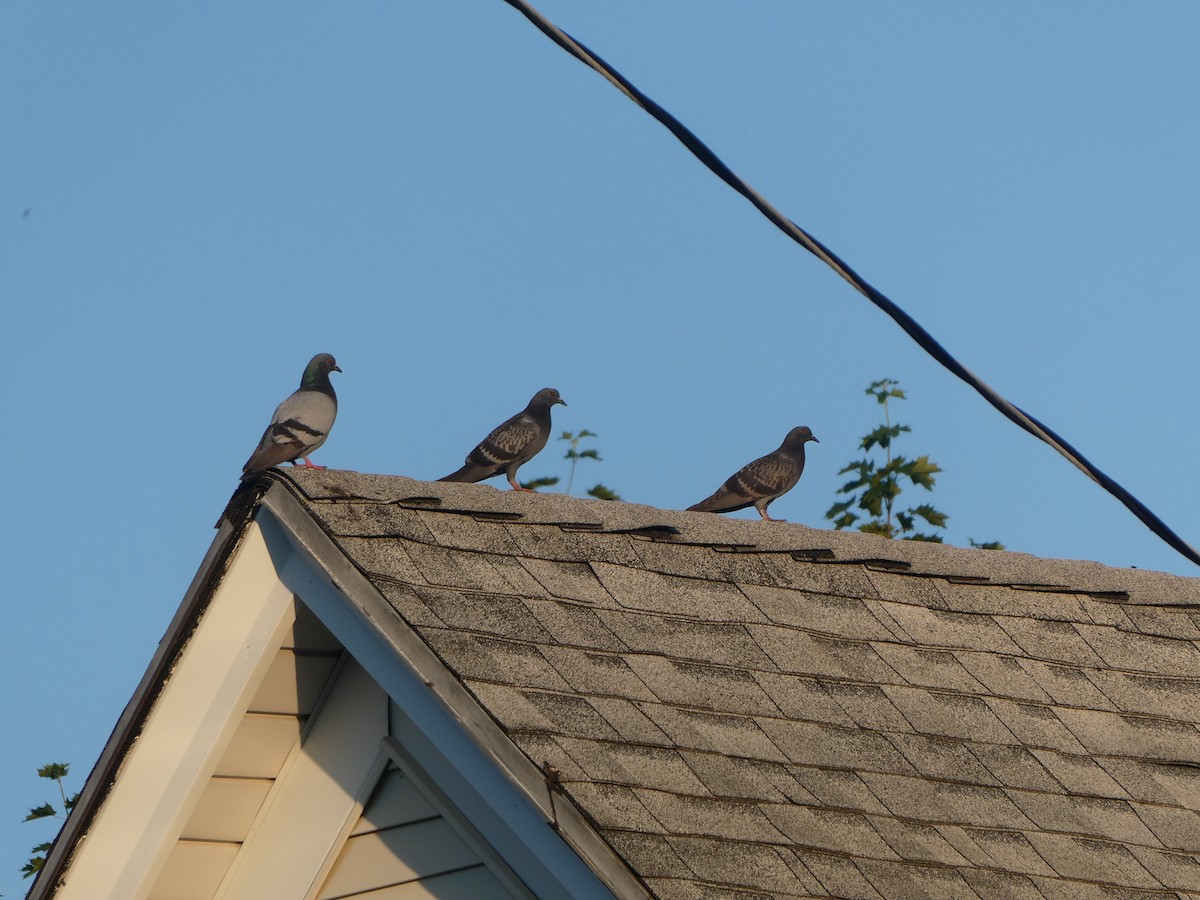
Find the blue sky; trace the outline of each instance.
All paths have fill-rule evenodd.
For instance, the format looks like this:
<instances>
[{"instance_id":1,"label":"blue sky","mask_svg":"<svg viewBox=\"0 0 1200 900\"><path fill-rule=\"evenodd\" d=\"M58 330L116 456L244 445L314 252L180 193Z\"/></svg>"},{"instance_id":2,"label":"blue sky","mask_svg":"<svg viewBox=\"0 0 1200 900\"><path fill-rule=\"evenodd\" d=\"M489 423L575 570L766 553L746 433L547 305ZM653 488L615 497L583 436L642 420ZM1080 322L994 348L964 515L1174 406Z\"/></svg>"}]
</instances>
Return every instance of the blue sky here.
<instances>
[{"instance_id":1,"label":"blue sky","mask_svg":"<svg viewBox=\"0 0 1200 900\"><path fill-rule=\"evenodd\" d=\"M337 355L340 421L316 461L334 467L433 479L451 471L479 438L546 384L563 392L556 428L595 430L604 462L579 473L584 486L601 479L630 500L674 509L689 506L800 423L818 435L802 484L771 508L776 515L821 528L844 466L880 413L863 389L878 377L897 378L910 395L894 415L912 427L899 452L931 455L944 469L931 500L950 516L949 543L997 539L1017 551L1198 575L1197 571L1055 453L1010 425L819 262L786 239L612 87L561 52L501 0L457 3L5 5L0 9L0 272L8 340L3 405L7 420L0 715L11 735L0 747L0 893L21 896L20 864L49 830L18 822L27 808L49 798L33 771L51 759L73 762L78 789L137 682L212 537L211 528L270 414L316 351ZM1195 544L1195 286L1200 280L1199 5L1192 3L853 3L542 0L538 7L685 122L751 184L911 313L978 375L1067 438ZM565 474L552 446L525 474Z\"/></svg>"}]
</instances>

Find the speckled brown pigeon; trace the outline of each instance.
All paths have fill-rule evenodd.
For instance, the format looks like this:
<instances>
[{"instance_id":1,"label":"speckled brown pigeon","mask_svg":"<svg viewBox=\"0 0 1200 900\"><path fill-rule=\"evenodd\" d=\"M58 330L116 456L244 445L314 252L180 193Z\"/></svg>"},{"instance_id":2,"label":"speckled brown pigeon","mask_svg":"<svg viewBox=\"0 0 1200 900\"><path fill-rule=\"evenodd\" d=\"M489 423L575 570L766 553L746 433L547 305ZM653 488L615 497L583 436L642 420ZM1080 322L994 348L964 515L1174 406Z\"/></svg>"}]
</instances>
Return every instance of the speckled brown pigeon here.
<instances>
[{"instance_id":1,"label":"speckled brown pigeon","mask_svg":"<svg viewBox=\"0 0 1200 900\"><path fill-rule=\"evenodd\" d=\"M805 443L809 441L818 442L807 425L792 429L777 450L748 464L731 477L710 497L690 507L690 511L704 511L718 513L731 512L754 506L765 521L774 521L767 512L768 505L796 485L803 471L805 462Z\"/></svg>"},{"instance_id":2,"label":"speckled brown pigeon","mask_svg":"<svg viewBox=\"0 0 1200 900\"><path fill-rule=\"evenodd\" d=\"M513 490L530 491L516 483L516 473L520 466L531 459L546 446L551 427L551 407L557 404L566 405L555 388L544 388L535 394L525 409L496 428L467 456L464 467L438 480L445 482L478 482L504 473Z\"/></svg>"}]
</instances>

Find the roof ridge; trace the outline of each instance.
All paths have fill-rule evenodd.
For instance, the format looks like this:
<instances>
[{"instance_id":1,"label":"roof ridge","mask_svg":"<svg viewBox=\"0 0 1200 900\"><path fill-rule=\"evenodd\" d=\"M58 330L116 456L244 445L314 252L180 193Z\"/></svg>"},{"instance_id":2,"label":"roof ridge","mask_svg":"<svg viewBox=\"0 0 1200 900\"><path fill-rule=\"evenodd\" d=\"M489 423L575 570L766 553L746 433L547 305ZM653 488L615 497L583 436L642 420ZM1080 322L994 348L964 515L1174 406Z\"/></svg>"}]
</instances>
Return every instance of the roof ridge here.
<instances>
[{"instance_id":1,"label":"roof ridge","mask_svg":"<svg viewBox=\"0 0 1200 900\"><path fill-rule=\"evenodd\" d=\"M1018 552L962 548L940 543L890 540L865 533L816 529L801 524L743 520L710 514L671 510L626 502L573 497L550 493L520 494L487 486L418 481L401 475L375 475L342 470L275 469L262 476L286 483L309 506L358 504L396 505L398 500L421 498L430 504L414 508L419 512L447 511L430 501L455 502L454 514L508 518L510 524L580 527L599 533L624 533L635 541L638 528L667 526L680 533L654 545L735 547L734 553L801 554L805 560L907 569L906 573L958 581L982 578L1025 591L1062 582L1073 586L1071 593L1129 598L1127 602L1138 605L1200 607L1200 579L1132 568L1124 569L1089 561L1045 559Z\"/></svg>"}]
</instances>

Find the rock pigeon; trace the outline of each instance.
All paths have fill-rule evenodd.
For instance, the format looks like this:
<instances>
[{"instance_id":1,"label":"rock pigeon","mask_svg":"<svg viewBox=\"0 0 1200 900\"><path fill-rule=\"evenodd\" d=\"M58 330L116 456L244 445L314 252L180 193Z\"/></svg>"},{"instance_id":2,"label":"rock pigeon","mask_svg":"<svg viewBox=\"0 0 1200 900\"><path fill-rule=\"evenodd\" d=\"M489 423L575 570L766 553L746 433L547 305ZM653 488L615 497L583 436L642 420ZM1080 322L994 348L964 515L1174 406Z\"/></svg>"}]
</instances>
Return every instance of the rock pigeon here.
<instances>
[{"instance_id":1,"label":"rock pigeon","mask_svg":"<svg viewBox=\"0 0 1200 900\"><path fill-rule=\"evenodd\" d=\"M525 409L496 428L467 456L464 467L438 480L445 482L460 482L475 483L492 477L503 472L514 490L532 492L516 483L516 474L519 467L534 457L546 444L551 430L551 407L557 404L566 405L555 388L543 388L534 395Z\"/></svg>"},{"instance_id":2,"label":"rock pigeon","mask_svg":"<svg viewBox=\"0 0 1200 900\"><path fill-rule=\"evenodd\" d=\"M717 513L737 511L753 505L765 521L773 521L767 511L768 505L796 485L803 471L805 460L804 444L809 441L819 442L807 426L793 428L777 450L748 464L731 477L710 497L690 507L690 511L705 511Z\"/></svg>"},{"instance_id":3,"label":"rock pigeon","mask_svg":"<svg viewBox=\"0 0 1200 900\"><path fill-rule=\"evenodd\" d=\"M273 466L302 459L306 468L324 469L311 463L307 457L324 443L337 416L337 399L329 378L331 371L342 372L332 355L318 353L308 364L304 371L299 389L279 404L255 451L244 466L241 481L249 481Z\"/></svg>"}]
</instances>

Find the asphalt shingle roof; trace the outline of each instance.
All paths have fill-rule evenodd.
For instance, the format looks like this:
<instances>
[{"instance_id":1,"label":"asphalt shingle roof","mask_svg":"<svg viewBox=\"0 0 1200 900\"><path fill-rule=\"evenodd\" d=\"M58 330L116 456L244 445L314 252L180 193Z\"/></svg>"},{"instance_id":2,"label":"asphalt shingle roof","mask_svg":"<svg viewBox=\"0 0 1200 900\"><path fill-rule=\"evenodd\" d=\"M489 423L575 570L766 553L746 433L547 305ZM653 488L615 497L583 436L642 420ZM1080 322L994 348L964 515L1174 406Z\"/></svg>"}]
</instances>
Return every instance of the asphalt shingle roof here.
<instances>
[{"instance_id":1,"label":"asphalt shingle roof","mask_svg":"<svg viewBox=\"0 0 1200 900\"><path fill-rule=\"evenodd\" d=\"M1200 580L1001 552L969 550L615 503L350 473L297 471L276 475L531 759L558 768L566 793L654 893L663 898L844 897L1090 898L1200 896Z\"/></svg>"}]
</instances>

